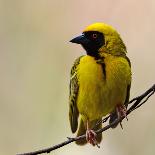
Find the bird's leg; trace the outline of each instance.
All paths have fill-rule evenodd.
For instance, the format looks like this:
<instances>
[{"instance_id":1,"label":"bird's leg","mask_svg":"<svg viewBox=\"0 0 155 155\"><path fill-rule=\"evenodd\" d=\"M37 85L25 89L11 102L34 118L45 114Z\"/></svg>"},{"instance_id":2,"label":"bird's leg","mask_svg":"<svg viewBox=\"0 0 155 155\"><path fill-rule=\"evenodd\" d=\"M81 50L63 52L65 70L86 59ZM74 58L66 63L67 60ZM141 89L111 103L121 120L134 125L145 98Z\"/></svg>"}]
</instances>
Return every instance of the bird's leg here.
<instances>
[{"instance_id":1,"label":"bird's leg","mask_svg":"<svg viewBox=\"0 0 155 155\"><path fill-rule=\"evenodd\" d=\"M127 111L126 107L123 105L117 105L116 110L118 118L119 119L123 117L127 117L126 118L128 121L127 114L126 116ZM123 130L123 128L122 123L120 121L120 125Z\"/></svg>"},{"instance_id":2,"label":"bird's leg","mask_svg":"<svg viewBox=\"0 0 155 155\"><path fill-rule=\"evenodd\" d=\"M91 144L94 146L97 145L97 141L96 138L97 134L92 130L89 128L89 122L87 119L87 123L86 127L87 125L86 136L86 140Z\"/></svg>"}]
</instances>

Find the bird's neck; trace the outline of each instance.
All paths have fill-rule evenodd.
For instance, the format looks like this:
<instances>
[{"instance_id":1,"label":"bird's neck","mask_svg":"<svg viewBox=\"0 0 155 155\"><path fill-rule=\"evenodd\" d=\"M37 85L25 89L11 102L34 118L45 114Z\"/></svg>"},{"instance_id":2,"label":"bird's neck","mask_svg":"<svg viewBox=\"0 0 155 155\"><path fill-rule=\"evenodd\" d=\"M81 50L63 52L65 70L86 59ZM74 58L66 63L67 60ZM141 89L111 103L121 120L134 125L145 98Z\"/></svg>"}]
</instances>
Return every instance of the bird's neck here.
<instances>
[{"instance_id":1,"label":"bird's neck","mask_svg":"<svg viewBox=\"0 0 155 155\"><path fill-rule=\"evenodd\" d=\"M87 55L91 56L95 58L97 60L101 58L98 52L90 52L86 51Z\"/></svg>"}]
</instances>

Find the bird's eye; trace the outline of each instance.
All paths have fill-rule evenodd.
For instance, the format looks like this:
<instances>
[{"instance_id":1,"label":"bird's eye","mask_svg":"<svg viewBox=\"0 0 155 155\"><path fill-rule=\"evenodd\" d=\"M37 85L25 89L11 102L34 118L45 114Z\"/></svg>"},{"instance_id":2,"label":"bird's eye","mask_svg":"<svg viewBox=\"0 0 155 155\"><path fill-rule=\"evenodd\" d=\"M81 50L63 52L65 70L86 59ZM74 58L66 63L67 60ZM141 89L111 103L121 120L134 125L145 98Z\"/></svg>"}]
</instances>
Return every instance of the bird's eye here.
<instances>
[{"instance_id":1,"label":"bird's eye","mask_svg":"<svg viewBox=\"0 0 155 155\"><path fill-rule=\"evenodd\" d=\"M93 33L92 36L93 39L95 39L99 36L95 33Z\"/></svg>"}]
</instances>

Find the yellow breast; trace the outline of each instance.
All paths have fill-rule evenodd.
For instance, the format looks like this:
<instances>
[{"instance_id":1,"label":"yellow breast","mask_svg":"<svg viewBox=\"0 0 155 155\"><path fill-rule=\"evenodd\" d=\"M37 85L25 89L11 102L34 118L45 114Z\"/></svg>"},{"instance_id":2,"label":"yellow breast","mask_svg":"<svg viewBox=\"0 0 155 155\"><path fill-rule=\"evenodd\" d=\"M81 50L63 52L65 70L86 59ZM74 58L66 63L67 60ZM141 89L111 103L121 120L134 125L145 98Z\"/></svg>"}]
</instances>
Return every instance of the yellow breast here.
<instances>
[{"instance_id":1,"label":"yellow breast","mask_svg":"<svg viewBox=\"0 0 155 155\"><path fill-rule=\"evenodd\" d=\"M80 113L82 115L88 119L90 120L99 119L113 110L118 102L122 102L118 104L122 104L124 102L126 95L126 89L129 78L130 78L128 72L130 73L130 68L127 61L123 58L116 59L112 57L106 58L105 57L106 75L103 74L103 72L102 65L96 62L95 58L94 58L90 56L85 56L81 58L80 63L77 69L77 73L79 81L79 91L77 101L77 106Z\"/></svg>"}]
</instances>

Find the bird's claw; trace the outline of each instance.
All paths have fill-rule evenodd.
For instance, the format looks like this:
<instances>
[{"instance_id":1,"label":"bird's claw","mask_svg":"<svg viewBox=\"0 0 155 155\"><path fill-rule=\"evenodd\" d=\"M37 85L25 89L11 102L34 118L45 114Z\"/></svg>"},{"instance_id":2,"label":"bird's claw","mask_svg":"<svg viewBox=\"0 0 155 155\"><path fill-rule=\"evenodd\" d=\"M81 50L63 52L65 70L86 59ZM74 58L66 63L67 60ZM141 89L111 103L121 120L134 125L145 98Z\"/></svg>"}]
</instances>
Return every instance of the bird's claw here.
<instances>
[{"instance_id":1,"label":"bird's claw","mask_svg":"<svg viewBox=\"0 0 155 155\"><path fill-rule=\"evenodd\" d=\"M123 105L118 105L116 109L117 111L118 119L125 117L127 120L128 122L127 114L127 110L125 106ZM120 121L120 125L123 130L123 128L122 123Z\"/></svg>"},{"instance_id":2,"label":"bird's claw","mask_svg":"<svg viewBox=\"0 0 155 155\"><path fill-rule=\"evenodd\" d=\"M118 118L126 117L126 118L128 121L127 117L126 112L127 114L127 110L125 106L123 105L118 105L117 108L117 112Z\"/></svg>"},{"instance_id":3,"label":"bird's claw","mask_svg":"<svg viewBox=\"0 0 155 155\"><path fill-rule=\"evenodd\" d=\"M88 129L86 132L86 140L91 144L94 146L97 145L99 147L97 143L96 136L97 138L97 134L92 130Z\"/></svg>"}]
</instances>

